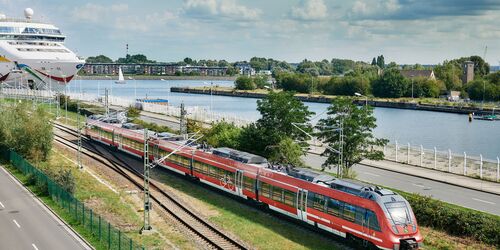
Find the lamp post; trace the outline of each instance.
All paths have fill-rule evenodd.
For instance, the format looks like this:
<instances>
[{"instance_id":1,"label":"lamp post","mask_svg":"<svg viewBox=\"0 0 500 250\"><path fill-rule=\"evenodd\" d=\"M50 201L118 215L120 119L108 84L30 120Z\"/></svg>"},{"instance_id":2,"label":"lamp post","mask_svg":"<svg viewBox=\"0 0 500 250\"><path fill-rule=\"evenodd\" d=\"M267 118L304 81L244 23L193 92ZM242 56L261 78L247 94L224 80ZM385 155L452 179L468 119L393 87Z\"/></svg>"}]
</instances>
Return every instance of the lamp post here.
<instances>
[{"instance_id":1,"label":"lamp post","mask_svg":"<svg viewBox=\"0 0 500 250\"><path fill-rule=\"evenodd\" d=\"M365 109L367 107L367 103L368 97L357 92L356 91L355 96L362 97L366 98L365 99Z\"/></svg>"}]
</instances>

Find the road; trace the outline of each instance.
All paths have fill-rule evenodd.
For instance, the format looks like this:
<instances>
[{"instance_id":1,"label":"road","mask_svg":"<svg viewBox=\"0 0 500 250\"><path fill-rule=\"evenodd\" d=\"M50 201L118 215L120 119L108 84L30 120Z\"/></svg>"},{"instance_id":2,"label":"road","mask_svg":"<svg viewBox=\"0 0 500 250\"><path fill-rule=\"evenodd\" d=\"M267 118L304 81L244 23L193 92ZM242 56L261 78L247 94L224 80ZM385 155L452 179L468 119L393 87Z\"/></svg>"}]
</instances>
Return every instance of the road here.
<instances>
[{"instance_id":1,"label":"road","mask_svg":"<svg viewBox=\"0 0 500 250\"><path fill-rule=\"evenodd\" d=\"M46 208L38 200L33 198L31 194L8 174L4 168L0 166L0 249L32 249L36 250L69 249L75 250L82 249L92 249L84 243Z\"/></svg>"},{"instance_id":2,"label":"road","mask_svg":"<svg viewBox=\"0 0 500 250\"><path fill-rule=\"evenodd\" d=\"M389 187L412 193L417 193L435 198L446 202L497 215L500 215L500 196L470 189L421 178L380 169L358 164L353 167L357 174L357 179L378 185ZM304 158L307 165L318 169L324 161L323 157L311 154Z\"/></svg>"}]
</instances>

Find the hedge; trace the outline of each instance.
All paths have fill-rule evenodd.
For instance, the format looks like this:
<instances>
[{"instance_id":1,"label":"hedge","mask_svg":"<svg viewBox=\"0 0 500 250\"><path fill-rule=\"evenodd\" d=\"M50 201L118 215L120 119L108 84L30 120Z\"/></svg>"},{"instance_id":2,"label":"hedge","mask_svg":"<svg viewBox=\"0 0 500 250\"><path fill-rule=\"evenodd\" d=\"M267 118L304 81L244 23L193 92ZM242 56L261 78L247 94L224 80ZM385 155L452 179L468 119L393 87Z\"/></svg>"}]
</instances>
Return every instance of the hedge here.
<instances>
[{"instance_id":1,"label":"hedge","mask_svg":"<svg viewBox=\"0 0 500 250\"><path fill-rule=\"evenodd\" d=\"M431 227L435 229L442 230L452 235L469 237L487 244L493 245L500 249L500 217L482 212L453 205L428 197L415 194L406 193L399 191L398 193L405 197L411 205L417 219L418 225Z\"/></svg>"}]
</instances>

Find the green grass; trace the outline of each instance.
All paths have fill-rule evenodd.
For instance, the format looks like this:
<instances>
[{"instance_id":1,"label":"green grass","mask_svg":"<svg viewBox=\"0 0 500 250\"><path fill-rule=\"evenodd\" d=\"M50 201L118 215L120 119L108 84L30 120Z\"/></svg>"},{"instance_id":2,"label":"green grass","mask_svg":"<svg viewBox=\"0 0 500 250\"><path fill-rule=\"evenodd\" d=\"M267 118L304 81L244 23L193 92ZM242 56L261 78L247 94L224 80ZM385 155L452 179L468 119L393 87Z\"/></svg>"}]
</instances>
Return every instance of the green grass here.
<instances>
[{"instance_id":1,"label":"green grass","mask_svg":"<svg viewBox=\"0 0 500 250\"><path fill-rule=\"evenodd\" d=\"M199 201L198 210L203 210L203 214L207 214L209 220L224 230L231 232L245 242L258 249L337 249L342 248L341 244L327 239L323 236L299 226L281 219L279 219L256 208L235 200L219 193L208 189L202 185L197 185L185 179L173 174L165 173L165 171L154 169L152 176L160 181L190 197Z\"/></svg>"}]
</instances>

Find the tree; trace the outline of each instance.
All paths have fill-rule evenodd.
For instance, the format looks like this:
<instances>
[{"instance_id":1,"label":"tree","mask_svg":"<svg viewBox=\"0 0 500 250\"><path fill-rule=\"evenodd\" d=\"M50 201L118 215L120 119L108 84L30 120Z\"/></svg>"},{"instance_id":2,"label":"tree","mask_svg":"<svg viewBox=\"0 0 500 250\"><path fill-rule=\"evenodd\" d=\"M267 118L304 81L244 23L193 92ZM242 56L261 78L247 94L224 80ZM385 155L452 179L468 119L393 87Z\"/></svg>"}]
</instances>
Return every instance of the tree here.
<instances>
[{"instance_id":1,"label":"tree","mask_svg":"<svg viewBox=\"0 0 500 250\"><path fill-rule=\"evenodd\" d=\"M500 85L492 83L486 80L482 79L476 79L473 81L468 83L467 86L467 92L469 96L472 100L482 101L484 97L485 102L486 101L499 101L500 99Z\"/></svg>"},{"instance_id":2,"label":"tree","mask_svg":"<svg viewBox=\"0 0 500 250\"><path fill-rule=\"evenodd\" d=\"M375 146L385 146L389 140L376 138L373 135L373 131L376 127L376 119L373 114L373 108L370 106L364 106L364 108L359 108L353 104L353 98L340 97L333 100L332 104L328 107L327 118L322 119L317 123L320 130L319 137L328 143L329 147L336 149L342 148L342 163L344 174L353 165L360 162L364 159L379 160L383 159L383 152L379 150L374 149ZM321 154L328 157L323 166L324 168L330 165L338 164L340 159L340 155L327 149ZM343 144L341 144L340 136L340 131L332 131L333 128L339 128L343 127Z\"/></svg>"},{"instance_id":3,"label":"tree","mask_svg":"<svg viewBox=\"0 0 500 250\"><path fill-rule=\"evenodd\" d=\"M252 78L248 76L240 76L236 79L235 84L235 88L239 90L253 90L257 88L257 87Z\"/></svg>"},{"instance_id":4,"label":"tree","mask_svg":"<svg viewBox=\"0 0 500 250\"><path fill-rule=\"evenodd\" d=\"M372 60L371 65L375 66L376 64L377 66L377 62L375 56Z\"/></svg>"},{"instance_id":5,"label":"tree","mask_svg":"<svg viewBox=\"0 0 500 250\"><path fill-rule=\"evenodd\" d=\"M444 61L442 65L437 65L434 69L435 74L436 78L443 81L445 85L447 90L460 90L462 87L462 83L461 79L462 71L461 67L459 63L455 61Z\"/></svg>"},{"instance_id":6,"label":"tree","mask_svg":"<svg viewBox=\"0 0 500 250\"><path fill-rule=\"evenodd\" d=\"M192 59L188 57L187 57L182 61L188 65L193 65L193 59Z\"/></svg>"},{"instance_id":7,"label":"tree","mask_svg":"<svg viewBox=\"0 0 500 250\"><path fill-rule=\"evenodd\" d=\"M301 156L304 154L300 144L295 142L289 137L284 137L278 144L270 154L269 161L287 164L290 164L294 166L301 166L305 164L301 158Z\"/></svg>"},{"instance_id":8,"label":"tree","mask_svg":"<svg viewBox=\"0 0 500 250\"><path fill-rule=\"evenodd\" d=\"M99 55L95 57L88 57L86 60L87 63L113 63L113 60L106 56L103 55Z\"/></svg>"},{"instance_id":9,"label":"tree","mask_svg":"<svg viewBox=\"0 0 500 250\"><path fill-rule=\"evenodd\" d=\"M241 143L244 150L258 154L267 157L276 153L278 144L285 138L288 137L294 140L304 141L308 137L292 124L308 124L310 117L315 113L308 110L308 107L294 97L294 93L285 91L279 92L272 91L263 99L257 101L257 109L260 113L261 117L256 123L246 127L242 133ZM307 125L302 128L307 131L312 131L311 126Z\"/></svg>"},{"instance_id":10,"label":"tree","mask_svg":"<svg viewBox=\"0 0 500 250\"><path fill-rule=\"evenodd\" d=\"M403 96L407 93L408 83L408 79L404 78L401 74L399 70L395 68L392 68L385 71L382 77L374 81L372 85L372 92L376 97L380 97L399 98Z\"/></svg>"},{"instance_id":11,"label":"tree","mask_svg":"<svg viewBox=\"0 0 500 250\"><path fill-rule=\"evenodd\" d=\"M383 55L379 55L381 56L378 56L376 61L378 66L382 69L385 68L385 60Z\"/></svg>"},{"instance_id":12,"label":"tree","mask_svg":"<svg viewBox=\"0 0 500 250\"><path fill-rule=\"evenodd\" d=\"M240 137L242 129L237 127L233 124L225 122L218 122L220 123L213 124L211 128L205 131L203 139L205 141L210 145L214 147L227 147L237 149L239 148Z\"/></svg>"}]
</instances>

